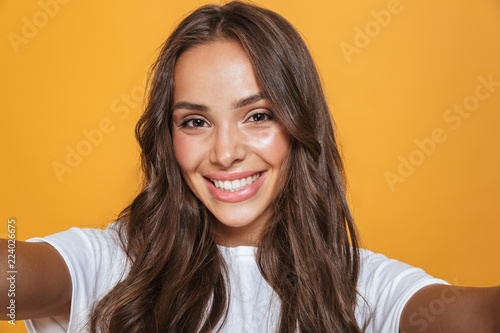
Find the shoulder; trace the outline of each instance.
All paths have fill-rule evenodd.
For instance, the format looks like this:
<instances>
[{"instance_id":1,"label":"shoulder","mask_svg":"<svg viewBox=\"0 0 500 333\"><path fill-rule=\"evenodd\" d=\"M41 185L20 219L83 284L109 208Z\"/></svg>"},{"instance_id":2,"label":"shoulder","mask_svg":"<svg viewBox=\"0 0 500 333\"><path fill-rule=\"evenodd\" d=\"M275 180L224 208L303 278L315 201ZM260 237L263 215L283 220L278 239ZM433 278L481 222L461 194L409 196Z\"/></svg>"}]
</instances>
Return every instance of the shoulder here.
<instances>
[{"instance_id":1,"label":"shoulder","mask_svg":"<svg viewBox=\"0 0 500 333\"><path fill-rule=\"evenodd\" d=\"M358 291L362 294L368 297L380 294L385 290L391 291L388 295L396 294L398 291L402 292L404 291L408 293L413 292L427 285L435 283L443 283L447 284L447 282L433 277L426 273L423 269L415 267L397 260L391 259L384 255L379 253L375 253L366 249L360 249L360 273L358 281Z\"/></svg>"},{"instance_id":2,"label":"shoulder","mask_svg":"<svg viewBox=\"0 0 500 333\"><path fill-rule=\"evenodd\" d=\"M119 233L120 231L120 222L113 222L104 229L94 228L83 228L73 227L67 230L41 238L32 238L27 242L46 242L55 248L61 255L65 261L72 275L82 274L80 266L85 268L84 273L89 274L93 274L92 268L96 269L95 274L110 272L116 273L115 271L127 266L127 261ZM102 267L108 267L103 272Z\"/></svg>"},{"instance_id":3,"label":"shoulder","mask_svg":"<svg viewBox=\"0 0 500 333\"><path fill-rule=\"evenodd\" d=\"M359 295L358 310L360 316L364 318L371 317L370 327L372 332L398 332L401 314L408 300L419 290L431 284L448 284L445 281L432 277L423 270L394 259L391 259L382 254L377 253L364 249L360 249L360 273L357 286Z\"/></svg>"},{"instance_id":4,"label":"shoulder","mask_svg":"<svg viewBox=\"0 0 500 333\"><path fill-rule=\"evenodd\" d=\"M106 251L117 252L121 245L119 233L119 222L110 223L106 228L87 228L73 227L67 230L43 237L38 237L27 240L27 242L44 242L50 244L60 252L70 252L75 255L87 255L91 252L102 251Z\"/></svg>"}]
</instances>

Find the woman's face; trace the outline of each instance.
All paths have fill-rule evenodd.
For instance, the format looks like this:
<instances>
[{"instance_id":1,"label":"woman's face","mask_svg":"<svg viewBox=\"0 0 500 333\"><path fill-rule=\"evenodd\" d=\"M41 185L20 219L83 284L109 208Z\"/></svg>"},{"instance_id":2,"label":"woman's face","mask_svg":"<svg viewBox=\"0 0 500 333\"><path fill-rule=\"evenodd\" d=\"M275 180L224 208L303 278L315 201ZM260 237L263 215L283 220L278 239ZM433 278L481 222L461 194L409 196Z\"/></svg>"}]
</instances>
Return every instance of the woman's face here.
<instances>
[{"instance_id":1,"label":"woman's face","mask_svg":"<svg viewBox=\"0 0 500 333\"><path fill-rule=\"evenodd\" d=\"M254 245L263 226L272 214L271 205L279 190L278 183L281 166L289 149L289 137L283 126L274 118L273 109L268 100L264 99L258 86L252 64L239 42L225 40L201 45L187 51L179 57L174 72L174 94L172 131L175 155L185 180L191 190L219 221L216 228L219 244L229 246Z\"/></svg>"}]
</instances>

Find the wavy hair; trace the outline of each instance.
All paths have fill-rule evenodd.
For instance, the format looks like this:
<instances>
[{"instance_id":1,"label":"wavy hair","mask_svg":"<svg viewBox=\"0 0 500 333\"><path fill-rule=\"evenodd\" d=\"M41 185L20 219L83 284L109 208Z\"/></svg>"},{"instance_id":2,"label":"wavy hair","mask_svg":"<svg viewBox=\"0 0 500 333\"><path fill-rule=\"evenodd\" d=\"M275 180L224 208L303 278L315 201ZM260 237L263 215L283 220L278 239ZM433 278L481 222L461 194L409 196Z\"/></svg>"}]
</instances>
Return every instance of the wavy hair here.
<instances>
[{"instance_id":1,"label":"wavy hair","mask_svg":"<svg viewBox=\"0 0 500 333\"><path fill-rule=\"evenodd\" d=\"M229 304L227 268L217 246L212 226L213 217L191 191L183 179L173 151L172 132L173 73L178 57L188 49L217 40L232 40L240 42L253 64L257 80L263 94L272 104L274 114L290 135L290 150L285 161L284 174L280 183L283 188L276 199L274 213L259 239L256 259L260 272L279 297L281 304L278 332L361 332L355 314L357 295L356 286L360 267L356 229L346 200L344 169L334 135L333 121L322 89L322 84L311 56L299 33L281 16L269 10L235 0L222 6L208 5L198 8L184 19L165 42L150 75L147 107L136 128L136 135L140 146L144 181L142 190L128 207L119 215L122 246L131 262L130 273L94 306L90 324L91 332L210 332L224 324Z\"/></svg>"}]
</instances>

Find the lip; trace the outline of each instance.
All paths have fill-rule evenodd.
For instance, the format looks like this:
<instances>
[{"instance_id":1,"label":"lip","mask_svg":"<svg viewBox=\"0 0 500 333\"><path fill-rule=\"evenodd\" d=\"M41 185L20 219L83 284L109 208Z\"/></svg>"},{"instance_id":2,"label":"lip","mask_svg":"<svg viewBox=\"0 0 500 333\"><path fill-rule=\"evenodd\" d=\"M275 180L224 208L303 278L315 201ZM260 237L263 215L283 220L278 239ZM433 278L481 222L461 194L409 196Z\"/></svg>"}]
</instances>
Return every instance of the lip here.
<instances>
[{"instance_id":1,"label":"lip","mask_svg":"<svg viewBox=\"0 0 500 333\"><path fill-rule=\"evenodd\" d=\"M209 190L214 197L218 200L225 202L232 203L240 202L248 199L254 196L260 188L267 174L267 171L261 171L261 176L253 183L244 187L244 188L238 191L232 192L227 192L223 190L216 188L210 179L225 180L232 180L244 178L250 176L252 176L259 172L237 172L228 174L218 173L209 174L205 175L205 180Z\"/></svg>"},{"instance_id":2,"label":"lip","mask_svg":"<svg viewBox=\"0 0 500 333\"><path fill-rule=\"evenodd\" d=\"M205 174L204 176L205 178L209 178L211 180L219 180L223 181L227 180L230 181L249 177L263 171L242 171L238 172L226 173L220 172Z\"/></svg>"}]
</instances>

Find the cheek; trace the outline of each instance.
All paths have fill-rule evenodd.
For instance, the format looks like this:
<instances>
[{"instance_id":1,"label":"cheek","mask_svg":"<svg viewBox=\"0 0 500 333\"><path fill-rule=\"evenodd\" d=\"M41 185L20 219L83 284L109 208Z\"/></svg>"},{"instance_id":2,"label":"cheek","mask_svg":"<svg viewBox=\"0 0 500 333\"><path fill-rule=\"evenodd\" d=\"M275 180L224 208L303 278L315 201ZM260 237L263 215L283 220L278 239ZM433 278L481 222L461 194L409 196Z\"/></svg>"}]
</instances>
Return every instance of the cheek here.
<instances>
[{"instance_id":1,"label":"cheek","mask_svg":"<svg viewBox=\"0 0 500 333\"><path fill-rule=\"evenodd\" d=\"M187 176L190 171L194 171L198 164L199 157L197 153L199 153L199 148L197 151L196 146L198 145L197 141L192 139L192 137L179 133L173 132L173 142L175 157L183 174Z\"/></svg>"},{"instance_id":2,"label":"cheek","mask_svg":"<svg viewBox=\"0 0 500 333\"><path fill-rule=\"evenodd\" d=\"M285 158L289 150L290 146L290 140L289 136L284 128L280 126L278 126L271 131L262 133L259 135L257 140L255 141L256 145L255 147L260 151L262 157L264 155L267 162L274 166L280 166Z\"/></svg>"},{"instance_id":3,"label":"cheek","mask_svg":"<svg viewBox=\"0 0 500 333\"><path fill-rule=\"evenodd\" d=\"M280 129L279 133L277 133L274 139L274 144L270 150L275 157L275 162L280 165L281 165L288 153L290 148L290 138L289 136L284 129Z\"/></svg>"}]
</instances>

